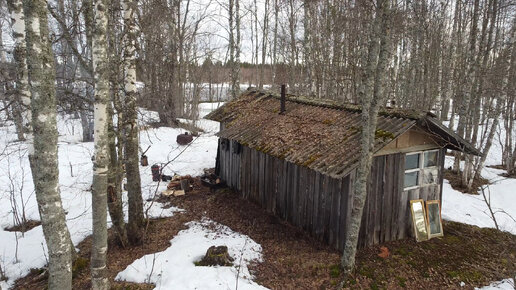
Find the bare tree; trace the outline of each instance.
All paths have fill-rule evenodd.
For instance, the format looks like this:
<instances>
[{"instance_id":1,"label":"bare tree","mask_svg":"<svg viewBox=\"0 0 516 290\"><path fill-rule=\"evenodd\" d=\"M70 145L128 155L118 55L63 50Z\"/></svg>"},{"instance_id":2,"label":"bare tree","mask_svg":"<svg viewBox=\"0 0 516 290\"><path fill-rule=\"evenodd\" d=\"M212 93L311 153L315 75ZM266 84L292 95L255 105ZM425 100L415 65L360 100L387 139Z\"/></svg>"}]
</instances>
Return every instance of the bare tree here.
<instances>
[{"instance_id":1,"label":"bare tree","mask_svg":"<svg viewBox=\"0 0 516 290\"><path fill-rule=\"evenodd\" d=\"M28 153L33 155L33 169L32 173L35 186L36 196L44 234L49 254L49 278L48 283L49 289L71 289L72 274L71 267L72 261L70 235L65 222L65 215L62 205L59 189L59 173L58 168L55 81L55 73L47 20L47 1L43 0L25 2L27 53L27 59L31 97L32 125L34 129L34 152Z\"/></svg>"},{"instance_id":2,"label":"bare tree","mask_svg":"<svg viewBox=\"0 0 516 290\"><path fill-rule=\"evenodd\" d=\"M138 147L139 149L136 98L137 94L136 83L136 66L135 45L137 32L135 23L136 11L136 1L132 0L123 0L124 12L125 34L126 35L124 61L125 71L125 101L126 105L125 116L125 136L124 140L125 152L125 163L126 169L129 210L128 235L130 241L134 244L142 243L144 226L143 205L139 167L139 158Z\"/></svg>"},{"instance_id":3,"label":"bare tree","mask_svg":"<svg viewBox=\"0 0 516 290\"><path fill-rule=\"evenodd\" d=\"M239 95L240 89L240 82L239 84L240 76L240 12L239 14L240 6L240 0L229 0L228 14L229 26L229 41L230 61L231 71L230 69L231 89L230 87L231 98L234 99Z\"/></svg>"},{"instance_id":4,"label":"bare tree","mask_svg":"<svg viewBox=\"0 0 516 290\"><path fill-rule=\"evenodd\" d=\"M23 11L23 4L21 0L9 0L8 5L11 16L11 22L13 34L14 44L13 54L16 65L16 82L15 93L16 99L13 104L15 108L15 114L20 116L20 118L15 118L15 122L17 125L18 140L26 140L29 147L32 147L32 129L31 122L30 99L30 95L27 71L25 32L25 21Z\"/></svg>"},{"instance_id":5,"label":"bare tree","mask_svg":"<svg viewBox=\"0 0 516 290\"><path fill-rule=\"evenodd\" d=\"M107 249L107 184L109 157L108 128L109 123L107 120L108 116L109 96L109 67L107 51L108 45L107 41L108 19L107 9L109 8L107 0L95 0L94 7L94 25L92 50L95 85L94 124L95 137L94 135L95 155L93 170L92 218L93 224L91 259L91 267L92 289L109 289L109 281L107 277L106 259Z\"/></svg>"},{"instance_id":6,"label":"bare tree","mask_svg":"<svg viewBox=\"0 0 516 290\"><path fill-rule=\"evenodd\" d=\"M365 66L363 70L361 79L362 81L359 93L359 97L362 101L362 123L360 159L357 170L353 194L353 204L350 225L346 237L346 241L341 262L346 274L352 273L355 263L355 257L363 210L367 195L367 182L371 168L375 139L378 112L385 99L385 85L387 69L391 55L390 48L390 0L378 0L376 3L376 13L372 27L367 56L364 62Z\"/></svg>"}]
</instances>

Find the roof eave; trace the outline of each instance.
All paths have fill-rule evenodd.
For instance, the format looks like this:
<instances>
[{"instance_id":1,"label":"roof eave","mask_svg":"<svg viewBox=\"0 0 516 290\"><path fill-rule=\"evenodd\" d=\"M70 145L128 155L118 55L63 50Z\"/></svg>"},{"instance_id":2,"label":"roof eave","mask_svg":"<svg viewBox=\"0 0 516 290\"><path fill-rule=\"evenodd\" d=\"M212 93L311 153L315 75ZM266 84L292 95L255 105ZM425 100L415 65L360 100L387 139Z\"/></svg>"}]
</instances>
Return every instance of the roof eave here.
<instances>
[{"instance_id":1,"label":"roof eave","mask_svg":"<svg viewBox=\"0 0 516 290\"><path fill-rule=\"evenodd\" d=\"M482 156L484 154L467 141L454 132L454 131L440 123L439 121L434 118L430 116L426 116L421 118L418 122L418 124L426 129L430 133L443 143L443 147L449 149L459 151L470 154L478 156Z\"/></svg>"}]
</instances>

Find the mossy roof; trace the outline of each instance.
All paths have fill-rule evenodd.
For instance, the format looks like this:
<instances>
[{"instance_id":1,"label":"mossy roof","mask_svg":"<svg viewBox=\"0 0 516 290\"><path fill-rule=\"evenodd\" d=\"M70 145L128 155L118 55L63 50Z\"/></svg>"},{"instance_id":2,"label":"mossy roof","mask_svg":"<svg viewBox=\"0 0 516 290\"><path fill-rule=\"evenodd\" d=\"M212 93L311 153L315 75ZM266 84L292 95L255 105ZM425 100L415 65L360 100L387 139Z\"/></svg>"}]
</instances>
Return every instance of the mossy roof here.
<instances>
[{"instance_id":1,"label":"mossy roof","mask_svg":"<svg viewBox=\"0 0 516 290\"><path fill-rule=\"evenodd\" d=\"M360 151L361 124L362 123L360 106L348 104L340 104L331 100L317 99L288 95L286 99L286 111L280 115L280 96L271 92L249 89L238 98L227 103L211 113L205 118L224 123L223 129L218 133L219 137L234 140L243 145L271 155L309 168L336 178L344 177L357 165ZM385 108L380 110L374 147L376 152L418 123L422 128L429 128L429 124L434 124L433 117L428 114L410 110L391 109ZM448 129L442 125L438 128L440 135L443 128ZM443 143L443 147L450 145Z\"/></svg>"}]
</instances>

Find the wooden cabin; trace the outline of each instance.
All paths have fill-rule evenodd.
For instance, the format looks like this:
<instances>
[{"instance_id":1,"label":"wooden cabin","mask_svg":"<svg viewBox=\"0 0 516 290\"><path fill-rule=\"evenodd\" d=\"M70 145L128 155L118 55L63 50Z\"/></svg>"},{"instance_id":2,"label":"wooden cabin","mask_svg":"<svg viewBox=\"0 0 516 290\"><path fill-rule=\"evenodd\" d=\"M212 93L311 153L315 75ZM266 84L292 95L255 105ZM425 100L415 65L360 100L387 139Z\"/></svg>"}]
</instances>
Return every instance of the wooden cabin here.
<instances>
[{"instance_id":1,"label":"wooden cabin","mask_svg":"<svg viewBox=\"0 0 516 290\"><path fill-rule=\"evenodd\" d=\"M332 101L299 97L287 95L284 101L285 111L280 111L280 96L273 93L249 89L238 98L222 106L206 117L220 123L219 142L216 165L216 172L228 185L238 191L242 196L259 204L268 211L302 229L339 250L343 249L352 207L352 191L359 158L361 122L360 107L353 105L343 105ZM471 154L480 154L476 149L429 114L385 108L380 111L376 133L373 162L368 184L368 193L359 236L359 248L371 245L413 236L412 220L410 215L409 200L442 200L442 191L444 157L447 149L458 150Z\"/></svg>"}]
</instances>

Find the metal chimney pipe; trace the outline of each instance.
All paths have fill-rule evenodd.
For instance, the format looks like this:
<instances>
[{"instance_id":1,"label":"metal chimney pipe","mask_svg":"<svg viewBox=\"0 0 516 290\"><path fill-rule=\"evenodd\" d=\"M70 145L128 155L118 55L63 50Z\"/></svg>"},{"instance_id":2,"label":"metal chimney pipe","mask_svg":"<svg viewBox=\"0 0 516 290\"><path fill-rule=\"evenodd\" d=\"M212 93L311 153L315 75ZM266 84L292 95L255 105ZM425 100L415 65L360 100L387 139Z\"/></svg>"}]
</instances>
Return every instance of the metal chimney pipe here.
<instances>
[{"instance_id":1,"label":"metal chimney pipe","mask_svg":"<svg viewBox=\"0 0 516 290\"><path fill-rule=\"evenodd\" d=\"M285 112L286 108L285 109L286 101L286 85L284 84L282 85L281 86L281 91L280 108L280 114L283 114Z\"/></svg>"}]
</instances>

